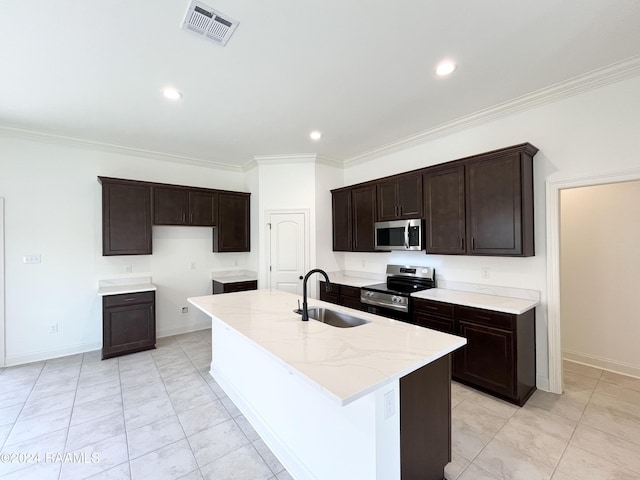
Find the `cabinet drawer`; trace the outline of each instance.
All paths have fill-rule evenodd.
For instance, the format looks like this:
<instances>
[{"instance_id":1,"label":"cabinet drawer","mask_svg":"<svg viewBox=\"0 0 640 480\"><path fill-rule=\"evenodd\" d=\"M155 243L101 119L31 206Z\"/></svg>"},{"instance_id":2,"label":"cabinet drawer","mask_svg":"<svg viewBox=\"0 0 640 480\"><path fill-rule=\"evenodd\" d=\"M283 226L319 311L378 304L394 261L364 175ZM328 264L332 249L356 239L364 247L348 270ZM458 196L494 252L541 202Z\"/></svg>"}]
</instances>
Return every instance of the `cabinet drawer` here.
<instances>
[{"instance_id":1,"label":"cabinet drawer","mask_svg":"<svg viewBox=\"0 0 640 480\"><path fill-rule=\"evenodd\" d=\"M119 306L133 305L143 303L150 303L154 301L155 297L155 291L150 291L146 292L123 294L103 296L103 305L105 308Z\"/></svg>"},{"instance_id":2,"label":"cabinet drawer","mask_svg":"<svg viewBox=\"0 0 640 480\"><path fill-rule=\"evenodd\" d=\"M427 328L451 334L455 334L454 321L453 319L436 316L416 311L414 314L414 322L418 325Z\"/></svg>"},{"instance_id":3,"label":"cabinet drawer","mask_svg":"<svg viewBox=\"0 0 640 480\"><path fill-rule=\"evenodd\" d=\"M217 281L213 280L212 282L213 294L218 294L238 292L244 291L255 290L257 289L257 280L246 281L242 281L229 283L224 283Z\"/></svg>"},{"instance_id":4,"label":"cabinet drawer","mask_svg":"<svg viewBox=\"0 0 640 480\"><path fill-rule=\"evenodd\" d=\"M508 330L514 330L514 322L515 316L510 314L475 308L459 306L456 306L456 315L457 319L470 321L475 323Z\"/></svg>"},{"instance_id":5,"label":"cabinet drawer","mask_svg":"<svg viewBox=\"0 0 640 480\"><path fill-rule=\"evenodd\" d=\"M414 311L423 311L427 313L435 314L451 318L455 317L454 316L454 305L452 304L445 303L422 299L415 298L412 299L414 307Z\"/></svg>"},{"instance_id":6,"label":"cabinet drawer","mask_svg":"<svg viewBox=\"0 0 640 480\"><path fill-rule=\"evenodd\" d=\"M360 298L360 288L344 285L340 285L340 294L343 296L347 296L351 297Z\"/></svg>"}]
</instances>

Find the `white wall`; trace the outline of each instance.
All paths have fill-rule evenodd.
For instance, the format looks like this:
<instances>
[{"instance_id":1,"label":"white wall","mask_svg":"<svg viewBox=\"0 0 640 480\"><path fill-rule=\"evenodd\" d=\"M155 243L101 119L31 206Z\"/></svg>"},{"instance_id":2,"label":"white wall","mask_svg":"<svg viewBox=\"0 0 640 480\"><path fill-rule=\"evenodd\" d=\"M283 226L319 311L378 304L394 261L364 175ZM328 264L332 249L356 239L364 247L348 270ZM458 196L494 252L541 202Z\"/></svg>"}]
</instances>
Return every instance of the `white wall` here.
<instances>
[{"instance_id":1,"label":"white wall","mask_svg":"<svg viewBox=\"0 0 640 480\"><path fill-rule=\"evenodd\" d=\"M431 165L528 141L540 149L534 160L535 232L536 256L529 258L511 258L425 255L421 254L345 254L345 268L349 270L373 269L383 273L382 265L399 259L426 265L434 265L440 278L453 281L524 288L541 291L542 304L537 309L537 363L538 385L544 389L548 382L547 314L545 203L545 181L560 178L573 178L590 175L594 176L640 168L640 156L636 149L640 120L640 76L505 117L378 158L369 162L350 166L345 171L345 184L352 184L400 172ZM480 276L480 267L490 268L490 278L483 280Z\"/></svg>"},{"instance_id":2,"label":"white wall","mask_svg":"<svg viewBox=\"0 0 640 480\"><path fill-rule=\"evenodd\" d=\"M191 311L190 316L180 316L178 307L186 304L186 296L211 293L210 270L252 264L251 254L212 253L211 228L153 227L153 256L133 256L103 257L101 250L101 188L96 176L107 176L241 191L245 191L243 174L82 148L76 146L0 136L0 196L5 198L6 304L6 347L7 365L102 348L101 298L96 295L98 279L124 276L124 265L132 265L133 275L151 275L158 288L157 328L159 336L200 328L210 323L201 312ZM23 265L22 256L40 253L42 264ZM49 327L57 322L58 334L48 333ZM191 261L196 261L196 270L191 270Z\"/></svg>"},{"instance_id":3,"label":"white wall","mask_svg":"<svg viewBox=\"0 0 640 480\"><path fill-rule=\"evenodd\" d=\"M598 367L626 373L640 377L640 353L637 347L637 340L640 336L640 299L638 295L640 258L640 181L634 181L561 190L561 286L562 345L564 357Z\"/></svg>"}]
</instances>

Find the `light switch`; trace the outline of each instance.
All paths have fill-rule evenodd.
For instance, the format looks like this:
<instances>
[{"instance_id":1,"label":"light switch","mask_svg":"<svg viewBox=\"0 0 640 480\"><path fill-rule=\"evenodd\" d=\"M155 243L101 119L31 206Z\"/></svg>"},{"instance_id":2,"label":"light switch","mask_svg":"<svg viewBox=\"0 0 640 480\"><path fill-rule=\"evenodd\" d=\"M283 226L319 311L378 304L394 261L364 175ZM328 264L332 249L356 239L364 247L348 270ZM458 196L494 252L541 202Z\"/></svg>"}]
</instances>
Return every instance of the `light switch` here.
<instances>
[{"instance_id":1,"label":"light switch","mask_svg":"<svg viewBox=\"0 0 640 480\"><path fill-rule=\"evenodd\" d=\"M40 264L41 262L41 257L40 253L35 255L27 255L23 256L23 263L26 264Z\"/></svg>"}]
</instances>

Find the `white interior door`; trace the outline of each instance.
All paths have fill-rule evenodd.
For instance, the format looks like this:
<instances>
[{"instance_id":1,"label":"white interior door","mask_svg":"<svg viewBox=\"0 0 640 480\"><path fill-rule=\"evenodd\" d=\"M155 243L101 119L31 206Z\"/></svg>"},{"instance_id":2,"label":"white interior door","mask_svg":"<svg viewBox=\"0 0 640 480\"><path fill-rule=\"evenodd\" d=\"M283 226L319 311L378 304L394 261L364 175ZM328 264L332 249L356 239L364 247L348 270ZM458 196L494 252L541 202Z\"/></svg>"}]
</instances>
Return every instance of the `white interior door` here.
<instances>
[{"instance_id":1,"label":"white interior door","mask_svg":"<svg viewBox=\"0 0 640 480\"><path fill-rule=\"evenodd\" d=\"M0 197L0 367L5 365L5 357L6 353L5 348L5 302L4 298L5 292L5 279L4 256L4 198Z\"/></svg>"},{"instance_id":2,"label":"white interior door","mask_svg":"<svg viewBox=\"0 0 640 480\"><path fill-rule=\"evenodd\" d=\"M300 277L304 275L306 270L307 256L309 248L307 212L273 212L268 215L270 226L270 262L269 271L271 288L281 290L300 295L302 294L302 281Z\"/></svg>"}]
</instances>

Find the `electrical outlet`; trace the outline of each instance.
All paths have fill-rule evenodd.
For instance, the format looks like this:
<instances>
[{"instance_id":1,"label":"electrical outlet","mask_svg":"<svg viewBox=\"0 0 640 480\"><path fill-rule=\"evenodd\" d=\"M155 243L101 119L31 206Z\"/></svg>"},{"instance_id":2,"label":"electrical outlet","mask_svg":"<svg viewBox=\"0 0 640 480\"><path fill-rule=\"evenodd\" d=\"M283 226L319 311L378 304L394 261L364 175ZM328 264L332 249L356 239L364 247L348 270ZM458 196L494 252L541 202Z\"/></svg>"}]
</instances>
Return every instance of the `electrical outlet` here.
<instances>
[{"instance_id":1,"label":"electrical outlet","mask_svg":"<svg viewBox=\"0 0 640 480\"><path fill-rule=\"evenodd\" d=\"M180 310L180 315L188 315L189 313L189 307L187 306L182 306Z\"/></svg>"},{"instance_id":2,"label":"electrical outlet","mask_svg":"<svg viewBox=\"0 0 640 480\"><path fill-rule=\"evenodd\" d=\"M190 266L191 270L195 270L196 268L196 262L194 261L193 260L190 264Z\"/></svg>"},{"instance_id":3,"label":"electrical outlet","mask_svg":"<svg viewBox=\"0 0 640 480\"><path fill-rule=\"evenodd\" d=\"M26 264L40 264L41 262L41 255L39 254L35 254L33 255L27 255L23 256L23 263Z\"/></svg>"},{"instance_id":4,"label":"electrical outlet","mask_svg":"<svg viewBox=\"0 0 640 480\"><path fill-rule=\"evenodd\" d=\"M490 271L488 267L482 267L481 270L481 278L486 279L490 278Z\"/></svg>"},{"instance_id":5,"label":"electrical outlet","mask_svg":"<svg viewBox=\"0 0 640 480\"><path fill-rule=\"evenodd\" d=\"M391 390L384 395L384 418L387 419L391 417L395 414L395 399L394 390Z\"/></svg>"},{"instance_id":6,"label":"electrical outlet","mask_svg":"<svg viewBox=\"0 0 640 480\"><path fill-rule=\"evenodd\" d=\"M58 333L58 324L56 323L49 325L49 333L56 334Z\"/></svg>"},{"instance_id":7,"label":"electrical outlet","mask_svg":"<svg viewBox=\"0 0 640 480\"><path fill-rule=\"evenodd\" d=\"M132 265L125 265L124 268L124 272L127 273L131 273L132 271Z\"/></svg>"}]
</instances>

